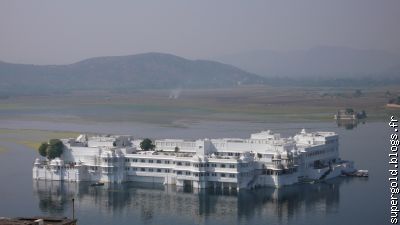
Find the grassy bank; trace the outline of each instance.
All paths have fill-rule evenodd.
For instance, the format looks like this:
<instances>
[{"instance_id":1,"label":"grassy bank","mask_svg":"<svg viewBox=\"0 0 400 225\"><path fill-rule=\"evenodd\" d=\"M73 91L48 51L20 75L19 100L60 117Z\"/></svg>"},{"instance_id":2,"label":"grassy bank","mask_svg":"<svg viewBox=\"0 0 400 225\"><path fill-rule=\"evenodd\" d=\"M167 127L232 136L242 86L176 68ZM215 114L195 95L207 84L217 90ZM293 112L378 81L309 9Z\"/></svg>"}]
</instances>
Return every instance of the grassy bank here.
<instances>
[{"instance_id":1,"label":"grassy bank","mask_svg":"<svg viewBox=\"0 0 400 225\"><path fill-rule=\"evenodd\" d=\"M40 143L44 141L48 141L49 139L58 138L62 138L75 137L79 134L76 132L66 132L52 131L42 130L20 129L0 129L0 142L14 143L16 144L23 145L30 149L35 150L39 147ZM7 148L0 144L0 152L4 152L8 150Z\"/></svg>"},{"instance_id":2,"label":"grassy bank","mask_svg":"<svg viewBox=\"0 0 400 225\"><path fill-rule=\"evenodd\" d=\"M331 121L334 113L339 109L346 108L353 108L357 110L366 110L369 120L386 120L390 114L399 114L400 109L385 107L389 99L400 94L399 86L370 88L331 88L279 87L257 86L259 87L245 87L230 89L181 90L175 99L170 97L173 90L158 90L138 91L123 93L98 92L72 93L61 96L21 96L0 100L0 119L11 119L70 122L140 122L167 125L179 124L179 121L196 121L200 120L219 121L278 122L283 121L289 122L306 121Z\"/></svg>"}]
</instances>

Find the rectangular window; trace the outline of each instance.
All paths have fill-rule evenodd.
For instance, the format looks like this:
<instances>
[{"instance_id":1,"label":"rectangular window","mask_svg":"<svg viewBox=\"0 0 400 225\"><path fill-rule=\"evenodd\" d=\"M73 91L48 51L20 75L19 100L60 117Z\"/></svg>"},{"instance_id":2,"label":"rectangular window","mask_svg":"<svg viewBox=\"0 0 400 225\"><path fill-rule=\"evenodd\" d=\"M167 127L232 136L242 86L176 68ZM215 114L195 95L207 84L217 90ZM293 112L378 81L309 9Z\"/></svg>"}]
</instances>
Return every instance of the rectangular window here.
<instances>
[{"instance_id":1,"label":"rectangular window","mask_svg":"<svg viewBox=\"0 0 400 225\"><path fill-rule=\"evenodd\" d=\"M225 164L221 164L220 166L221 168L225 168L226 167Z\"/></svg>"},{"instance_id":2,"label":"rectangular window","mask_svg":"<svg viewBox=\"0 0 400 225\"><path fill-rule=\"evenodd\" d=\"M153 163L153 160L148 160L148 163Z\"/></svg>"},{"instance_id":3,"label":"rectangular window","mask_svg":"<svg viewBox=\"0 0 400 225\"><path fill-rule=\"evenodd\" d=\"M186 161L185 166L190 166L190 164L191 163L187 162Z\"/></svg>"},{"instance_id":4,"label":"rectangular window","mask_svg":"<svg viewBox=\"0 0 400 225\"><path fill-rule=\"evenodd\" d=\"M157 169L157 172L161 173L161 169Z\"/></svg>"},{"instance_id":5,"label":"rectangular window","mask_svg":"<svg viewBox=\"0 0 400 225\"><path fill-rule=\"evenodd\" d=\"M161 163L161 160L159 160L155 161L159 164Z\"/></svg>"},{"instance_id":6,"label":"rectangular window","mask_svg":"<svg viewBox=\"0 0 400 225\"><path fill-rule=\"evenodd\" d=\"M153 168L149 168L148 170L149 172L153 172Z\"/></svg>"},{"instance_id":7,"label":"rectangular window","mask_svg":"<svg viewBox=\"0 0 400 225\"><path fill-rule=\"evenodd\" d=\"M229 177L234 178L235 176L235 174L230 174Z\"/></svg>"},{"instance_id":8,"label":"rectangular window","mask_svg":"<svg viewBox=\"0 0 400 225\"><path fill-rule=\"evenodd\" d=\"M187 170L185 174L188 175L190 175L192 173L188 171Z\"/></svg>"},{"instance_id":9,"label":"rectangular window","mask_svg":"<svg viewBox=\"0 0 400 225\"><path fill-rule=\"evenodd\" d=\"M225 177L225 174L223 173L220 174L221 177Z\"/></svg>"},{"instance_id":10,"label":"rectangular window","mask_svg":"<svg viewBox=\"0 0 400 225\"><path fill-rule=\"evenodd\" d=\"M182 171L177 171L177 174L180 175L182 174Z\"/></svg>"},{"instance_id":11,"label":"rectangular window","mask_svg":"<svg viewBox=\"0 0 400 225\"><path fill-rule=\"evenodd\" d=\"M165 173L169 173L171 171L169 169L165 169Z\"/></svg>"},{"instance_id":12,"label":"rectangular window","mask_svg":"<svg viewBox=\"0 0 400 225\"><path fill-rule=\"evenodd\" d=\"M165 164L169 164L170 163L167 159L165 162Z\"/></svg>"},{"instance_id":13,"label":"rectangular window","mask_svg":"<svg viewBox=\"0 0 400 225\"><path fill-rule=\"evenodd\" d=\"M177 165L180 166L183 164L181 162L177 162Z\"/></svg>"},{"instance_id":14,"label":"rectangular window","mask_svg":"<svg viewBox=\"0 0 400 225\"><path fill-rule=\"evenodd\" d=\"M235 168L235 166L236 165L232 164L228 167L233 168Z\"/></svg>"},{"instance_id":15,"label":"rectangular window","mask_svg":"<svg viewBox=\"0 0 400 225\"><path fill-rule=\"evenodd\" d=\"M145 163L145 160L143 159L140 160L142 161L140 162Z\"/></svg>"},{"instance_id":16,"label":"rectangular window","mask_svg":"<svg viewBox=\"0 0 400 225\"><path fill-rule=\"evenodd\" d=\"M145 171L145 168L141 168L141 171Z\"/></svg>"}]
</instances>

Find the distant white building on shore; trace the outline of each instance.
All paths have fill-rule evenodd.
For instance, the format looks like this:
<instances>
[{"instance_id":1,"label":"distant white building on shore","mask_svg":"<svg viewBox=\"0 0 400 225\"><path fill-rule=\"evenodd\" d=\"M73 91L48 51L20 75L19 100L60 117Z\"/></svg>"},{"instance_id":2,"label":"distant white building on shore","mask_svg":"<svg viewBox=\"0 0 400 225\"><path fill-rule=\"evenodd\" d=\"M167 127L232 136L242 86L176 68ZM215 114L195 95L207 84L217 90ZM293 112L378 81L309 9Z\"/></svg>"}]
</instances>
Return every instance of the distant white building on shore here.
<instances>
[{"instance_id":1,"label":"distant white building on shore","mask_svg":"<svg viewBox=\"0 0 400 225\"><path fill-rule=\"evenodd\" d=\"M34 163L33 172L33 179L44 180L107 182L124 182L129 181L152 182L182 186L188 185L197 188L219 187L240 189L261 186L272 186L277 187L294 184L299 182L320 180L332 178L340 175L343 170L352 170L352 162L342 161L339 157L339 150L338 135L332 132L317 132L307 133L304 129L294 137L284 138L278 134L267 131L253 134L247 139L230 138L189 140L175 139L165 139L155 140L155 149L151 151L144 151L139 148L141 139L134 139L130 136L93 136L89 137L83 134L75 139L61 139L65 146L62 157L49 161L43 158L37 158Z\"/></svg>"}]
</instances>

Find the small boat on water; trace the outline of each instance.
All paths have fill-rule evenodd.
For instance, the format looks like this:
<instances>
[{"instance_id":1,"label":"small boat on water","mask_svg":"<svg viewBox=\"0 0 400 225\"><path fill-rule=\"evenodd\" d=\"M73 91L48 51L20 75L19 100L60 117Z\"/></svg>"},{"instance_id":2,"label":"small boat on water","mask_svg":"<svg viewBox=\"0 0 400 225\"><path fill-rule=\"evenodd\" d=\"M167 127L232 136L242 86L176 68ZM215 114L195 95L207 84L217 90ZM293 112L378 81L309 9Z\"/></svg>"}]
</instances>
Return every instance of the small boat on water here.
<instances>
[{"instance_id":1,"label":"small boat on water","mask_svg":"<svg viewBox=\"0 0 400 225\"><path fill-rule=\"evenodd\" d=\"M369 174L368 170L356 170L356 171L349 173L343 173L344 176L359 177L368 177L369 175Z\"/></svg>"},{"instance_id":2,"label":"small boat on water","mask_svg":"<svg viewBox=\"0 0 400 225\"><path fill-rule=\"evenodd\" d=\"M316 181L317 180L305 177L300 177L299 179L299 183L306 184L314 184Z\"/></svg>"},{"instance_id":3,"label":"small boat on water","mask_svg":"<svg viewBox=\"0 0 400 225\"><path fill-rule=\"evenodd\" d=\"M102 182L98 182L90 184L90 186L94 187L97 186L104 186L104 183Z\"/></svg>"},{"instance_id":4,"label":"small boat on water","mask_svg":"<svg viewBox=\"0 0 400 225\"><path fill-rule=\"evenodd\" d=\"M363 177L368 177L369 175L368 170L359 170L355 172L354 176Z\"/></svg>"}]
</instances>

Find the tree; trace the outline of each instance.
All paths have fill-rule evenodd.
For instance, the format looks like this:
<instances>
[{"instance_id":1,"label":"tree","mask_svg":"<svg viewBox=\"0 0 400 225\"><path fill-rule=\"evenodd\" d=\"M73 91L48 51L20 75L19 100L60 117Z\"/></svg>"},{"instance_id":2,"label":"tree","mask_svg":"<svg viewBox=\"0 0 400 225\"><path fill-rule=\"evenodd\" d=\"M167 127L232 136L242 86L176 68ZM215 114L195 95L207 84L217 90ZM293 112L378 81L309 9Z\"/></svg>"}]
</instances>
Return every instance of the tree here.
<instances>
[{"instance_id":1,"label":"tree","mask_svg":"<svg viewBox=\"0 0 400 225\"><path fill-rule=\"evenodd\" d=\"M53 159L62 155L64 146L61 140L57 139L51 139L49 142L49 143L44 142L39 146L38 151L41 156L46 157L49 159Z\"/></svg>"},{"instance_id":2,"label":"tree","mask_svg":"<svg viewBox=\"0 0 400 225\"><path fill-rule=\"evenodd\" d=\"M365 111L365 110L360 111L362 112L357 113L357 119L365 119L367 116L366 112Z\"/></svg>"},{"instance_id":3,"label":"tree","mask_svg":"<svg viewBox=\"0 0 400 225\"><path fill-rule=\"evenodd\" d=\"M359 97L362 96L362 91L359 89L358 89L354 92L353 96L355 97Z\"/></svg>"},{"instance_id":4,"label":"tree","mask_svg":"<svg viewBox=\"0 0 400 225\"><path fill-rule=\"evenodd\" d=\"M63 151L63 143L58 139L52 139L49 141L49 145L47 149L47 156L49 159L53 159L57 157L60 157Z\"/></svg>"},{"instance_id":5,"label":"tree","mask_svg":"<svg viewBox=\"0 0 400 225\"><path fill-rule=\"evenodd\" d=\"M39 154L44 157L47 157L47 153L48 143L45 142L41 143L41 144L38 149Z\"/></svg>"},{"instance_id":6,"label":"tree","mask_svg":"<svg viewBox=\"0 0 400 225\"><path fill-rule=\"evenodd\" d=\"M152 150L156 147L155 146L149 138L145 138L140 144L140 148L145 151Z\"/></svg>"},{"instance_id":7,"label":"tree","mask_svg":"<svg viewBox=\"0 0 400 225\"><path fill-rule=\"evenodd\" d=\"M345 110L346 114L353 114L354 112L355 111L351 108L346 108Z\"/></svg>"},{"instance_id":8,"label":"tree","mask_svg":"<svg viewBox=\"0 0 400 225\"><path fill-rule=\"evenodd\" d=\"M400 96L396 97L398 98L392 98L387 102L390 104L400 104Z\"/></svg>"},{"instance_id":9,"label":"tree","mask_svg":"<svg viewBox=\"0 0 400 225\"><path fill-rule=\"evenodd\" d=\"M367 116L366 111L364 110L362 110L361 114L362 118L366 118Z\"/></svg>"}]
</instances>

